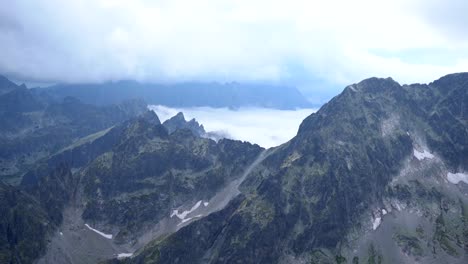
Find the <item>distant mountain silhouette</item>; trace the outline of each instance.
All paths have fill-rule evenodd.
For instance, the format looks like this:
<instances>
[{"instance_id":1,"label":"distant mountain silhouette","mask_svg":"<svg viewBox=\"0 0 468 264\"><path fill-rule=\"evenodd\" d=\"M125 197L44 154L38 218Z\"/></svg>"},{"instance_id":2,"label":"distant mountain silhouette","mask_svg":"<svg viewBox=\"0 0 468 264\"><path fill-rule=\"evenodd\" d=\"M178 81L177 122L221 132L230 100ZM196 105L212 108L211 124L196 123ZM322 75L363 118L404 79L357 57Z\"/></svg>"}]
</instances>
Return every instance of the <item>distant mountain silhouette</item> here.
<instances>
[{"instance_id":1,"label":"distant mountain silhouette","mask_svg":"<svg viewBox=\"0 0 468 264\"><path fill-rule=\"evenodd\" d=\"M155 104L164 105L172 107L193 107L206 106L218 108L223 107L235 108L244 107L264 107L280 109L290 109L312 107L313 105L295 88L291 87L260 84L242 84L235 82L222 84L220 83L205 83L193 82L170 84L153 84L141 83L134 81L120 81L116 82L109 82L98 84L61 84L46 88L38 88L47 91L58 99L68 96L76 97L86 103L100 105L115 104L125 99L136 98L142 98L150 104Z\"/></svg>"}]
</instances>

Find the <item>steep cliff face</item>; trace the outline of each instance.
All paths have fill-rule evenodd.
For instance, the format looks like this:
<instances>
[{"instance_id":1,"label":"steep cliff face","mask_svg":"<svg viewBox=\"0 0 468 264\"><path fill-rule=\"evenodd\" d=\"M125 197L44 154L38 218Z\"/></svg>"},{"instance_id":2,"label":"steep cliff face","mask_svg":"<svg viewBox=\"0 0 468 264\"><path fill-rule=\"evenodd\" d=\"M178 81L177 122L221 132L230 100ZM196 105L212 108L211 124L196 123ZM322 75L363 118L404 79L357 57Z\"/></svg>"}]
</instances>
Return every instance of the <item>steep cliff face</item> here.
<instances>
[{"instance_id":1,"label":"steep cliff face","mask_svg":"<svg viewBox=\"0 0 468 264\"><path fill-rule=\"evenodd\" d=\"M468 74L457 74L444 77L428 85L400 85L393 80L372 78L347 87L343 92L303 121L295 138L275 150L242 184L244 194L224 210L199 220L163 240L153 242L136 256L125 261L132 263L367 263L411 263L415 262L462 263L467 262L467 207L468 125L467 121L468 105Z\"/></svg>"}]
</instances>

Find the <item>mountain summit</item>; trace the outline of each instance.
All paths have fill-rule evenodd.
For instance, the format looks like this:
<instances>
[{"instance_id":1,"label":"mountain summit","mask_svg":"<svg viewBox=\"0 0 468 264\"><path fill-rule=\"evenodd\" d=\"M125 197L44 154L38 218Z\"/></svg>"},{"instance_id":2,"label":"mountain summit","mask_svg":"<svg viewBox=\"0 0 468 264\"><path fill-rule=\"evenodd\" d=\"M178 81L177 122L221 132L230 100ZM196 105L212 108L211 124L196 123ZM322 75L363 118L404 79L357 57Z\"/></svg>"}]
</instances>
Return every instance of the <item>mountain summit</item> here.
<instances>
[{"instance_id":1,"label":"mountain summit","mask_svg":"<svg viewBox=\"0 0 468 264\"><path fill-rule=\"evenodd\" d=\"M48 152L21 169L26 170L19 185L0 184L1 212L4 217L0 219L0 261L7 263L341 263L468 263L468 73L447 75L429 84L401 85L391 79L372 78L350 85L318 111L304 119L295 137L283 145L266 150L257 145L228 139L212 140L202 135L203 127L194 120L187 121L181 112L162 124L154 112L144 111L135 116L125 111L107 122L109 115L106 107L87 107L71 97L59 103L50 103L35 115L43 116L68 138L58 146L45 145ZM23 135L33 143L36 132ZM23 127L34 127L34 123L25 119ZM32 109L16 116L30 116Z\"/></svg>"},{"instance_id":2,"label":"mountain summit","mask_svg":"<svg viewBox=\"0 0 468 264\"><path fill-rule=\"evenodd\" d=\"M125 263L365 263L465 263L468 259L468 111L468 74L456 74L444 77L428 85L400 85L391 79L372 78L349 86L339 95L303 121L295 138L276 149L247 177L242 186L243 193L222 210L197 221L162 240L155 241Z\"/></svg>"}]
</instances>

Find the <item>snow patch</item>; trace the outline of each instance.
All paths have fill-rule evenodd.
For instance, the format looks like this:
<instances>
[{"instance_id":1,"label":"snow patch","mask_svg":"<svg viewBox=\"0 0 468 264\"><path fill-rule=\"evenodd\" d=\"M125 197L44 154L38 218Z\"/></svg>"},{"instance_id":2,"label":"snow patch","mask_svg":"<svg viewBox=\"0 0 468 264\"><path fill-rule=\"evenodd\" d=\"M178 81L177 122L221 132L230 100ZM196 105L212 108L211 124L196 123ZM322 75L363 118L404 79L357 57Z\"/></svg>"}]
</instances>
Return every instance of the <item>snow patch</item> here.
<instances>
[{"instance_id":1,"label":"snow patch","mask_svg":"<svg viewBox=\"0 0 468 264\"><path fill-rule=\"evenodd\" d=\"M373 222L373 230L376 230L379 226L381 223L381 217L376 217Z\"/></svg>"},{"instance_id":2,"label":"snow patch","mask_svg":"<svg viewBox=\"0 0 468 264\"><path fill-rule=\"evenodd\" d=\"M419 150L414 149L414 155L418 160L422 160L428 158L426 159L430 159L434 158L434 155L429 152L430 151L423 150L423 152L417 151Z\"/></svg>"},{"instance_id":3,"label":"snow patch","mask_svg":"<svg viewBox=\"0 0 468 264\"><path fill-rule=\"evenodd\" d=\"M206 208L209 204L209 202L204 202L203 204Z\"/></svg>"},{"instance_id":4,"label":"snow patch","mask_svg":"<svg viewBox=\"0 0 468 264\"><path fill-rule=\"evenodd\" d=\"M181 219L183 220L176 226L179 226L189 221L190 221L195 218L199 218L203 216L200 214L193 217L190 217L185 219Z\"/></svg>"},{"instance_id":5,"label":"snow patch","mask_svg":"<svg viewBox=\"0 0 468 264\"><path fill-rule=\"evenodd\" d=\"M186 216L199 208L202 202L202 200L200 200L189 210L188 211L184 211L181 213L178 212L178 209L173 210L173 211L170 216L172 218L173 216L177 216L180 220L184 220L186 217Z\"/></svg>"},{"instance_id":6,"label":"snow patch","mask_svg":"<svg viewBox=\"0 0 468 264\"><path fill-rule=\"evenodd\" d=\"M113 235L112 237L112 234L106 234L89 226L88 224L85 224L86 227L91 230L104 237L108 239L112 239Z\"/></svg>"},{"instance_id":7,"label":"snow patch","mask_svg":"<svg viewBox=\"0 0 468 264\"><path fill-rule=\"evenodd\" d=\"M386 215L387 214L387 210L386 209L382 209L382 215Z\"/></svg>"},{"instance_id":8,"label":"snow patch","mask_svg":"<svg viewBox=\"0 0 468 264\"><path fill-rule=\"evenodd\" d=\"M127 257L132 257L133 253L119 253L117 256L118 259L129 258Z\"/></svg>"},{"instance_id":9,"label":"snow patch","mask_svg":"<svg viewBox=\"0 0 468 264\"><path fill-rule=\"evenodd\" d=\"M468 184L468 174L466 173L450 173L450 171L447 175L447 179L450 183L457 184L462 181L463 182L467 184Z\"/></svg>"},{"instance_id":10,"label":"snow patch","mask_svg":"<svg viewBox=\"0 0 468 264\"><path fill-rule=\"evenodd\" d=\"M63 236L63 233L61 232L58 233L62 236Z\"/></svg>"},{"instance_id":11,"label":"snow patch","mask_svg":"<svg viewBox=\"0 0 468 264\"><path fill-rule=\"evenodd\" d=\"M400 201L397 200L393 202L394 207L398 210L396 211L401 211L406 209L406 205L405 204L400 202Z\"/></svg>"}]
</instances>

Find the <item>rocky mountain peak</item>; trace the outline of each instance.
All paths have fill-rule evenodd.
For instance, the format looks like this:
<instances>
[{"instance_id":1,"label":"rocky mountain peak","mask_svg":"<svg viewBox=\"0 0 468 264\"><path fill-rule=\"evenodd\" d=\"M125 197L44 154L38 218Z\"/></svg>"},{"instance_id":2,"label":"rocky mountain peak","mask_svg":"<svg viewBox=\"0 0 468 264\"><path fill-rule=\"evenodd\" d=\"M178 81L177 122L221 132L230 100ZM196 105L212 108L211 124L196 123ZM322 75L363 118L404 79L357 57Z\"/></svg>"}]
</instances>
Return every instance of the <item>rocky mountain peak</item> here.
<instances>
[{"instance_id":1,"label":"rocky mountain peak","mask_svg":"<svg viewBox=\"0 0 468 264\"><path fill-rule=\"evenodd\" d=\"M155 242L129 261L131 263L171 263L175 262L208 263L406 263L435 261L439 263L465 263L468 257L466 232L467 185L460 182L468 163L468 136L462 98L466 98L468 85L463 74L446 77L436 85L415 85L401 86L391 79L371 78L350 86L316 112L303 121L295 138L274 150L262 163L263 169L246 178L243 201L232 203L222 211L199 220L165 239ZM459 173L456 181L449 177ZM442 93L437 90L445 88L448 92Z\"/></svg>"},{"instance_id":2,"label":"rocky mountain peak","mask_svg":"<svg viewBox=\"0 0 468 264\"><path fill-rule=\"evenodd\" d=\"M182 112L178 112L175 116L171 118L171 119L183 121L185 122L186 121L185 118L184 114Z\"/></svg>"},{"instance_id":3,"label":"rocky mountain peak","mask_svg":"<svg viewBox=\"0 0 468 264\"><path fill-rule=\"evenodd\" d=\"M9 92L19 87L14 83L4 76L0 75L0 95L1 95L5 93Z\"/></svg>"},{"instance_id":4,"label":"rocky mountain peak","mask_svg":"<svg viewBox=\"0 0 468 264\"><path fill-rule=\"evenodd\" d=\"M445 93L457 88L464 87L468 84L468 72L464 72L460 73L456 73L447 75L440 78L429 84L430 86L434 86L438 88L440 92Z\"/></svg>"},{"instance_id":5,"label":"rocky mountain peak","mask_svg":"<svg viewBox=\"0 0 468 264\"><path fill-rule=\"evenodd\" d=\"M169 119L164 122L163 125L168 129L169 133L173 133L177 130L184 129L191 131L194 135L201 137L201 136L205 136L206 132L204 129L203 125L200 125L194 118L189 121L186 121L184 114L180 112L176 114L176 115Z\"/></svg>"},{"instance_id":6,"label":"rocky mountain peak","mask_svg":"<svg viewBox=\"0 0 468 264\"><path fill-rule=\"evenodd\" d=\"M367 93L380 93L386 91L390 89L396 89L401 88L400 84L392 79L391 77L385 78L381 78L373 77L364 80L356 84L352 84L352 85L346 87L345 90L357 91Z\"/></svg>"},{"instance_id":7,"label":"rocky mountain peak","mask_svg":"<svg viewBox=\"0 0 468 264\"><path fill-rule=\"evenodd\" d=\"M50 131L76 129L75 135L88 135L76 141L71 135L66 148L44 162L44 168L49 171L33 182L38 189L26 193L27 188L20 192L10 186L0 186L0 205L5 218L0 219L0 235L0 258L9 262L22 252L33 252L34 256L25 259L28 264L45 251L45 256L36 263L52 263L62 255L71 262L96 263L107 260L111 263L418 263L468 263L468 190L466 178L468 170L467 74L456 74L444 77L430 84L401 85L390 78L371 78L349 86L340 94L302 122L297 135L290 142L265 151L257 145L228 139L216 141L198 136L205 129L195 120L186 121L183 114L179 113L162 124L154 112L146 111L140 116L104 124L118 108L97 109L85 104L70 114L66 106L51 117L51 121L64 120L63 125L52 127ZM37 248L20 248L23 243L37 237L41 239L38 244L26 243ZM22 234L26 231L36 231L44 223L49 223L43 233ZM67 134L62 133L49 136L54 139ZM90 127L87 133L81 131L87 123ZM120 258L122 253L132 257Z\"/></svg>"},{"instance_id":8,"label":"rocky mountain peak","mask_svg":"<svg viewBox=\"0 0 468 264\"><path fill-rule=\"evenodd\" d=\"M159 118L155 112L150 110L147 110L141 117L150 123L154 125L160 125L161 123Z\"/></svg>"}]
</instances>

